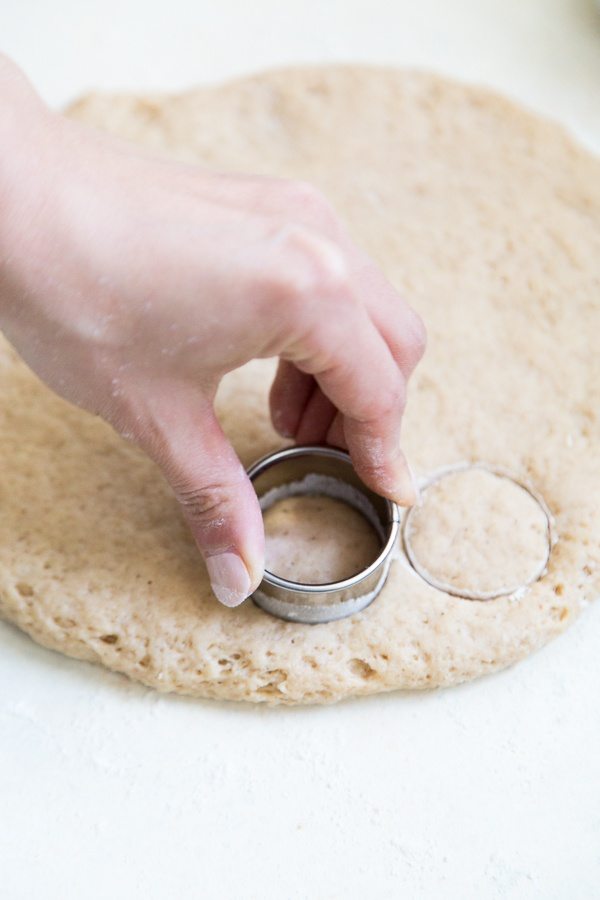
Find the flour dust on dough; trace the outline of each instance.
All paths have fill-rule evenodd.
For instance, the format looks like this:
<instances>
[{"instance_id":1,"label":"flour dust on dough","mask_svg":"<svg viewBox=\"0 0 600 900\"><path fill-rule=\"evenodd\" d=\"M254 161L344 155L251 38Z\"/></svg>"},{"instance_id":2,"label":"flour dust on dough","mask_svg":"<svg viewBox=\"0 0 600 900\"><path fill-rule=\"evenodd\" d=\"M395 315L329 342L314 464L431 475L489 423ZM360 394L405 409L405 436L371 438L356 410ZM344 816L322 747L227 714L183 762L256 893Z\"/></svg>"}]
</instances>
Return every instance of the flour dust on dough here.
<instances>
[{"instance_id":1,"label":"flour dust on dough","mask_svg":"<svg viewBox=\"0 0 600 900\"><path fill-rule=\"evenodd\" d=\"M53 396L3 343L0 358L0 505L0 612L39 642L71 656L98 662L158 689L209 697L286 703L321 702L394 689L451 685L501 668L526 656L563 630L599 591L600 529L600 162L572 143L561 129L488 92L426 75L386 69L338 66L277 71L177 96L89 96L70 109L73 117L141 144L155 153L220 169L310 179L328 195L354 235L425 318L429 334L428 353L413 378L403 432L405 452L421 478L444 466L481 459L535 485L555 516L558 537L546 574L519 597L474 603L432 588L401 558L394 563L384 590L367 610L341 621L311 626L279 621L248 601L232 611L215 602L201 562L175 502L154 464L102 422ZM261 360L227 377L218 397L221 420L246 465L281 444L268 422L267 393L274 366ZM489 549L490 578L497 579L506 533L503 529ZM469 547L463 543L455 563L460 573L470 563ZM448 528L464 513L459 503L446 512Z\"/></svg>"}]
</instances>

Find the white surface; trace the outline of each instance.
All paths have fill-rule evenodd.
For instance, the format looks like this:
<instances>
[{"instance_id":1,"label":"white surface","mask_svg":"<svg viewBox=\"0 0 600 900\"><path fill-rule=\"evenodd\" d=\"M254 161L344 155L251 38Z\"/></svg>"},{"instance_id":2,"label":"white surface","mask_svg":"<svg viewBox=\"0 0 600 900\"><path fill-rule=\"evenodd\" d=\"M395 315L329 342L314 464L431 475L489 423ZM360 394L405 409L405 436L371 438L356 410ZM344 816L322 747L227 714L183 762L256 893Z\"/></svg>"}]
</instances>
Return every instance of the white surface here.
<instances>
[{"instance_id":1,"label":"white surface","mask_svg":"<svg viewBox=\"0 0 600 900\"><path fill-rule=\"evenodd\" d=\"M424 695L392 695L317 709L272 710L161 697L110 674L41 649L11 627L0 624L0 896L5 900L94 900L102 898L288 900L504 898L589 900L600 896L600 604L560 640L516 668L458 689ZM107 0L95 6L73 0L1 2L0 43L27 71L47 99L58 104L89 87L176 88L291 61L354 60L419 65L494 86L563 121L584 140L600 149L600 23L591 0L418 0L251 0L169 0Z\"/></svg>"}]
</instances>

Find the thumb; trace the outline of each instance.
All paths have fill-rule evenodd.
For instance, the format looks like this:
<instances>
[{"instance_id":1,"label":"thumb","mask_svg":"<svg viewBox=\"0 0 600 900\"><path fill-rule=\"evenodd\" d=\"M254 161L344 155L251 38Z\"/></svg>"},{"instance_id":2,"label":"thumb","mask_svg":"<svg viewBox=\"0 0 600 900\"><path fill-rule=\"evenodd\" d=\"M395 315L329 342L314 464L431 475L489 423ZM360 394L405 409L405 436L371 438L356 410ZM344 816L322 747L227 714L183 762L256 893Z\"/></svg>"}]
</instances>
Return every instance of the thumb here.
<instances>
[{"instance_id":1,"label":"thumb","mask_svg":"<svg viewBox=\"0 0 600 900\"><path fill-rule=\"evenodd\" d=\"M214 412L211 402L196 395L183 409L174 404L166 409L158 424L159 441L154 433L153 448L145 448L160 466L176 497L204 559L214 594L220 602L229 607L237 606L256 589L262 578L264 567L264 531L260 507L253 487L236 453L224 434Z\"/></svg>"}]
</instances>

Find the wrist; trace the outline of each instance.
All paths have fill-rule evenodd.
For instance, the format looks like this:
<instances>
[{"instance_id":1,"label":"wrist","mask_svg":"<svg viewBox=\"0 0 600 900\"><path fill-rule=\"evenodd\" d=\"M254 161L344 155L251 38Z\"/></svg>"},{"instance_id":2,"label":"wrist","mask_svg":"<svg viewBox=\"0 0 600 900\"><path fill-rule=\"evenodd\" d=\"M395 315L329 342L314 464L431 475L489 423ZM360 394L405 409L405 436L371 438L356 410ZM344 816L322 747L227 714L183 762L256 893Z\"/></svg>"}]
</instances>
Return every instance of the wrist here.
<instances>
[{"instance_id":1,"label":"wrist","mask_svg":"<svg viewBox=\"0 0 600 900\"><path fill-rule=\"evenodd\" d=\"M0 241L5 239L13 217L19 209L33 208L36 199L44 194L45 186L52 183L53 177L51 171L56 155L53 148L56 143L55 138L61 118L46 107L23 74L11 60L0 54Z\"/></svg>"}]
</instances>

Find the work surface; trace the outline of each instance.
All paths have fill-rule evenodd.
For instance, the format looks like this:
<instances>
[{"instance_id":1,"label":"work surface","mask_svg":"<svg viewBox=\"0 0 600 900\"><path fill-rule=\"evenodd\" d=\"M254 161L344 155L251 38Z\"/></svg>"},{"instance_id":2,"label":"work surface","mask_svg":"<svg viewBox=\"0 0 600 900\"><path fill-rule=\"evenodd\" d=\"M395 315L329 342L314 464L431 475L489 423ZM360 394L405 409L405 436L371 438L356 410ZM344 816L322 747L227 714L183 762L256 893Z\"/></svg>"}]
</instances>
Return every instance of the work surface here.
<instances>
[{"instance_id":1,"label":"work surface","mask_svg":"<svg viewBox=\"0 0 600 900\"><path fill-rule=\"evenodd\" d=\"M563 638L512 670L447 692L384 696L322 708L268 709L159 696L104 671L43 650L9 626L0 624L0 866L3 898L198 898L432 898L592 898L600 895L600 653L600 604L589 609ZM422 66L491 85L564 122L584 142L600 151L600 23L591 2L536 0L408 4L357 0L336 3L225 0L217 5L178 0L168 4L106 1L93 12L65 0L46 6L26 0L0 13L3 49L15 57L49 101L59 105L87 88L174 89L287 62L349 60Z\"/></svg>"}]
</instances>

